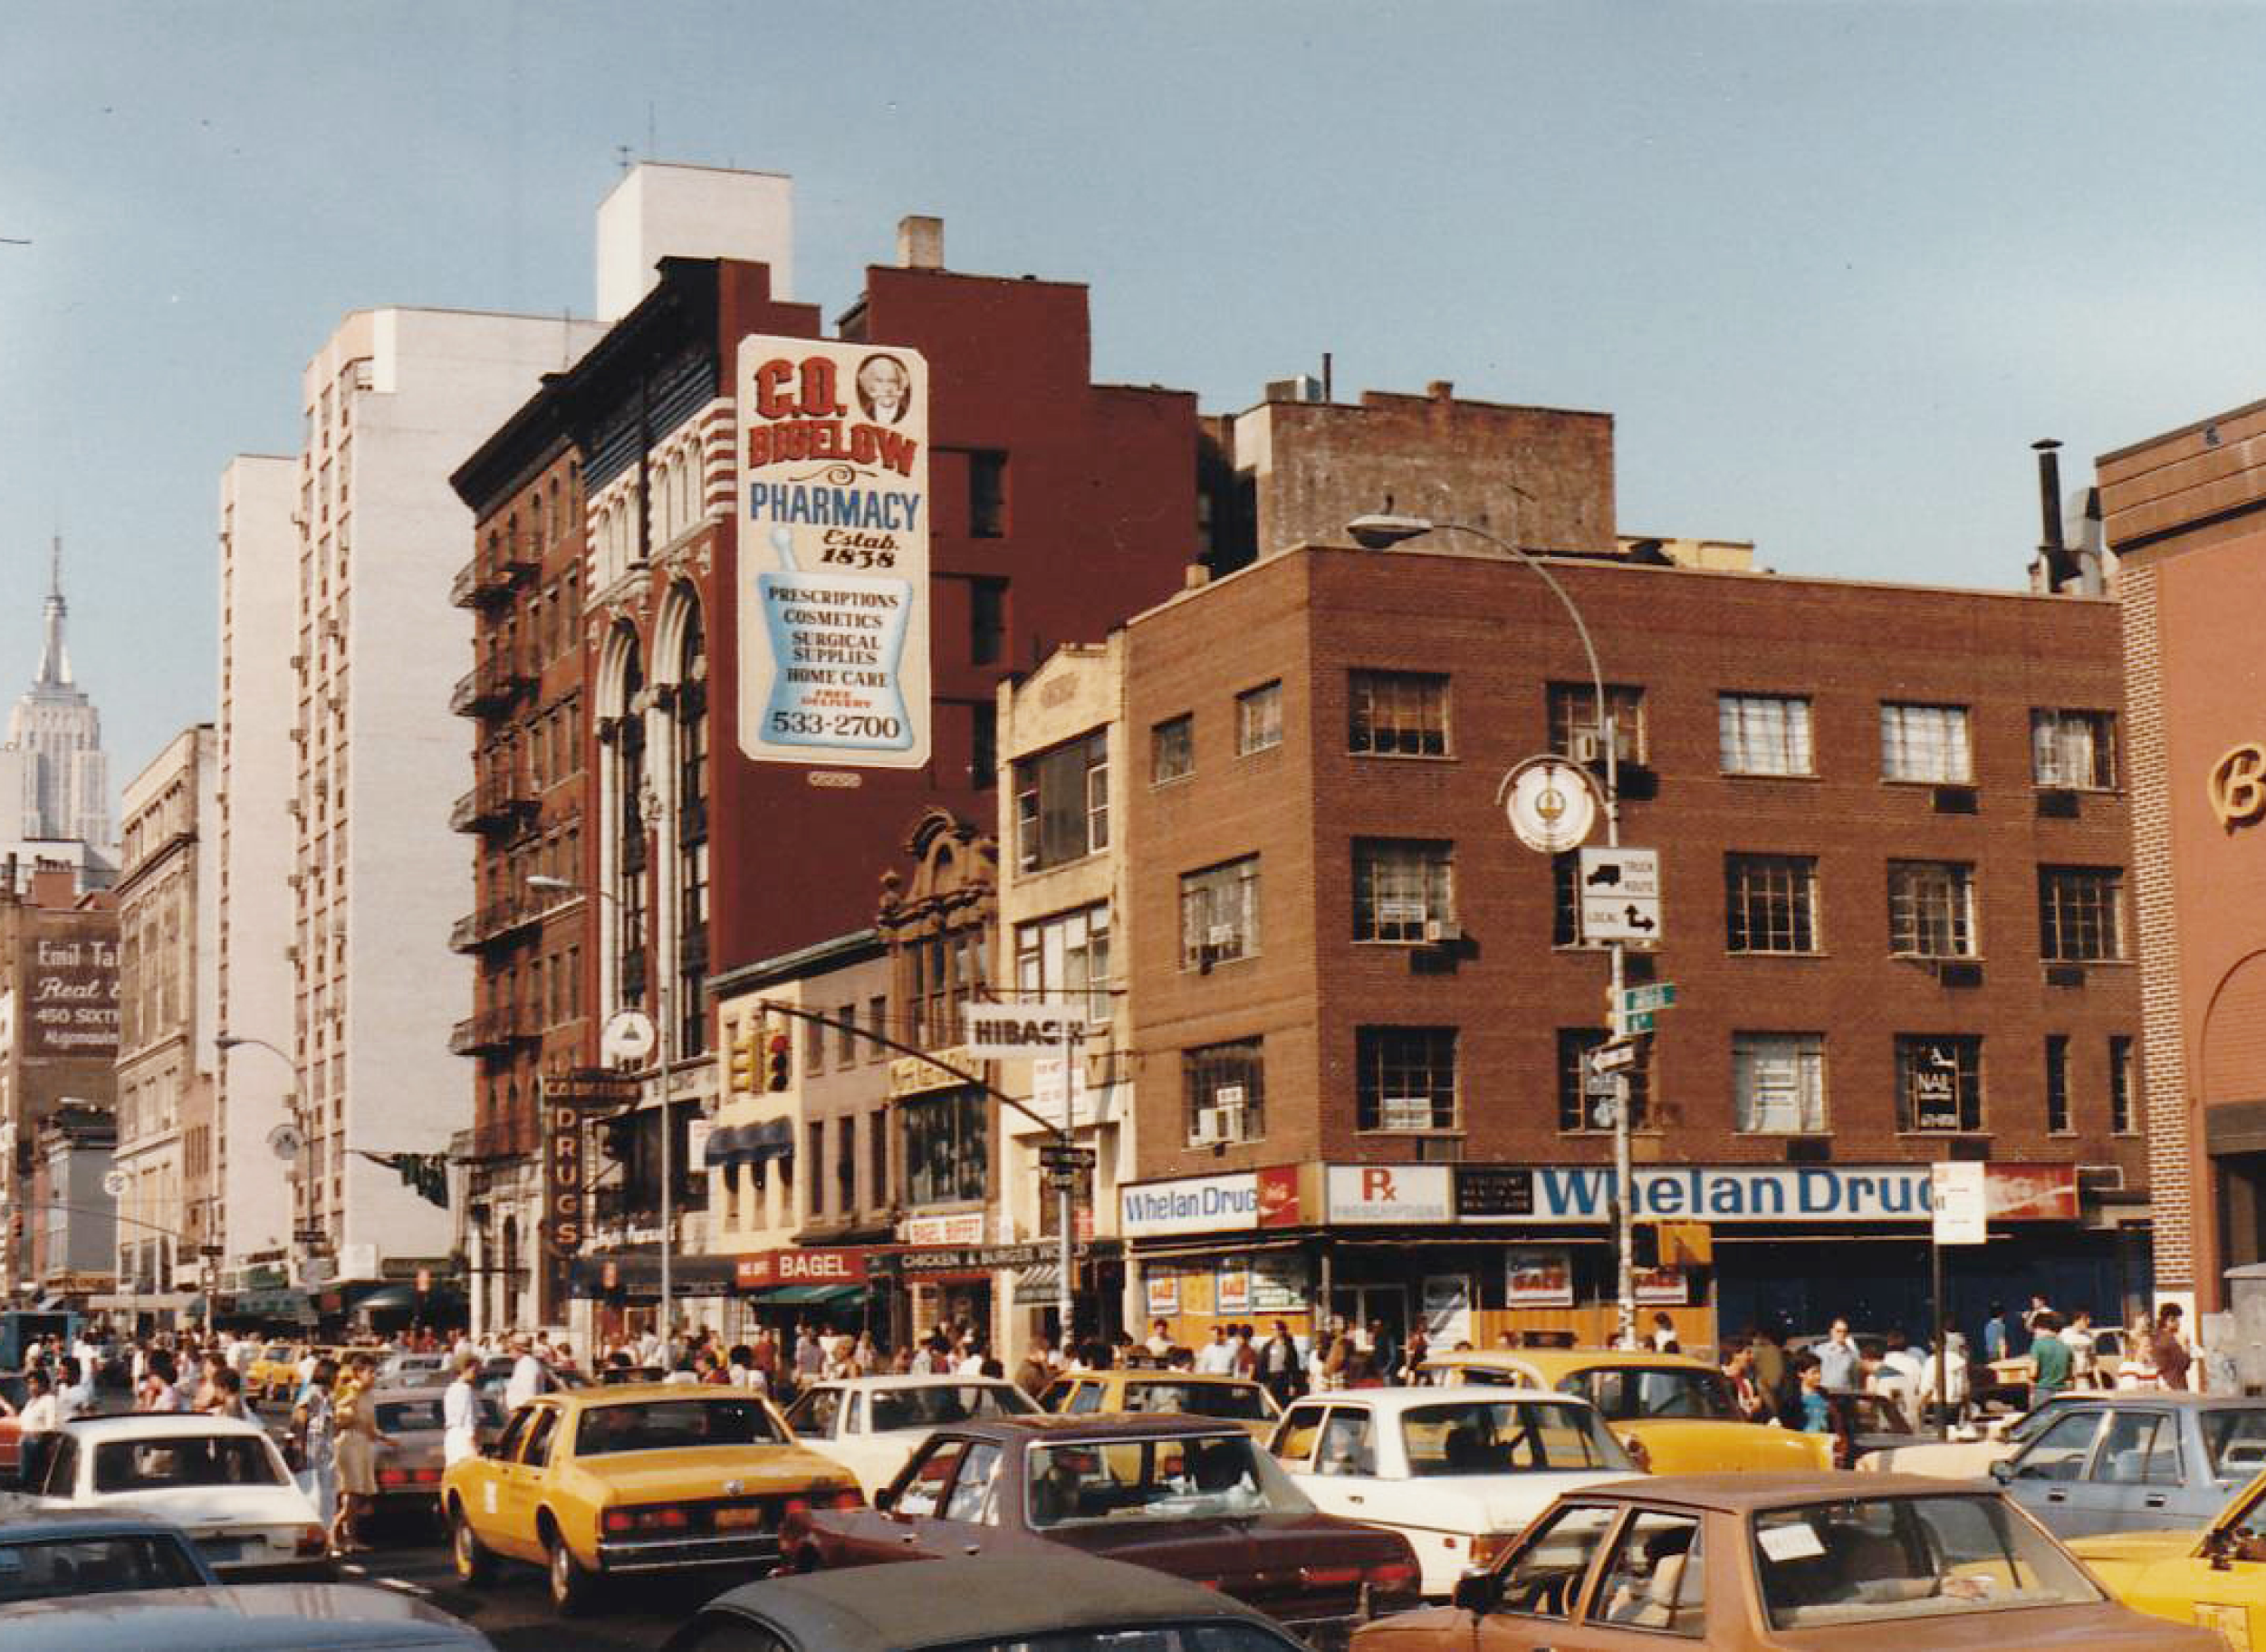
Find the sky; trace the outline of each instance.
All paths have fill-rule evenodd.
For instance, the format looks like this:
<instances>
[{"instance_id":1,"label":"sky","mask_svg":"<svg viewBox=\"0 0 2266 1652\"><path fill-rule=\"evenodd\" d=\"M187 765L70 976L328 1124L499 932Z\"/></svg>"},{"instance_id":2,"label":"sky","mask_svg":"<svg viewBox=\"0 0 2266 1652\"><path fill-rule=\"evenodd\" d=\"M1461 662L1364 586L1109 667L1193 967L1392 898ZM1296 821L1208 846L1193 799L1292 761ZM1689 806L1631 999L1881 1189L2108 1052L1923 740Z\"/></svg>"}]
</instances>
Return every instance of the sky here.
<instances>
[{"instance_id":1,"label":"sky","mask_svg":"<svg viewBox=\"0 0 2266 1652\"><path fill-rule=\"evenodd\" d=\"M2261 5L1916 4L1272 0L905 4L549 0L8 1L0 105L0 703L34 674L50 536L62 534L73 666L102 712L117 783L216 706L216 493L231 455L296 449L300 370L350 310L391 304L590 314L594 210L628 156L788 172L796 179L796 297L839 314L912 211L942 216L950 268L1090 283L1096 378L1195 389L1208 412L1252 405L1265 381L1333 362L1338 397L1453 380L1459 396L1612 413L1622 530L1755 541L1761 563L1788 573L2019 587L2040 533L2032 440L2060 437L2071 485L2099 454L2266 395L2266 221L2254 66L2266 53Z\"/></svg>"}]
</instances>

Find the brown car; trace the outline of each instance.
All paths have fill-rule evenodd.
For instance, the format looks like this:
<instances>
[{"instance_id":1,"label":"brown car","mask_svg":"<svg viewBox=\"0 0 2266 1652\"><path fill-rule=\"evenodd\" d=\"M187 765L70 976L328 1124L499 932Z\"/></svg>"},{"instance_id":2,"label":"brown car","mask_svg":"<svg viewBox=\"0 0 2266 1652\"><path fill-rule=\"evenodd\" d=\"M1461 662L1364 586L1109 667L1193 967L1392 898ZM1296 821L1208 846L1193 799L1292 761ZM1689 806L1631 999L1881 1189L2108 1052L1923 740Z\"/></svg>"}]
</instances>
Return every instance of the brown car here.
<instances>
[{"instance_id":1,"label":"brown car","mask_svg":"<svg viewBox=\"0 0 2266 1652\"><path fill-rule=\"evenodd\" d=\"M1452 1606L1401 1614L1360 1628L1352 1638L1353 1652L1523 1652L1546 1646L1559 1652L1659 1652L1665 1639L1743 1652L1874 1652L1886 1647L1939 1652L2050 1647L2063 1652L2224 1652L2217 1634L2153 1620L2116 1603L2059 1542L1993 1488L1915 1476L1769 1472L1649 1478L1563 1495L1492 1569L1465 1575Z\"/></svg>"},{"instance_id":2,"label":"brown car","mask_svg":"<svg viewBox=\"0 0 2266 1652\"><path fill-rule=\"evenodd\" d=\"M1234 1423L1172 1416L1097 1419L1043 1416L993 1417L937 1429L869 1509L802 1511L787 1516L780 1531L783 1572L967 1555L1040 1555L1071 1550L1195 1580L1272 1617L1319 1644L1340 1644L1367 1601L1389 1607L1417 1598L1416 1560L1405 1537L1320 1514L1249 1435Z\"/></svg>"}]
</instances>

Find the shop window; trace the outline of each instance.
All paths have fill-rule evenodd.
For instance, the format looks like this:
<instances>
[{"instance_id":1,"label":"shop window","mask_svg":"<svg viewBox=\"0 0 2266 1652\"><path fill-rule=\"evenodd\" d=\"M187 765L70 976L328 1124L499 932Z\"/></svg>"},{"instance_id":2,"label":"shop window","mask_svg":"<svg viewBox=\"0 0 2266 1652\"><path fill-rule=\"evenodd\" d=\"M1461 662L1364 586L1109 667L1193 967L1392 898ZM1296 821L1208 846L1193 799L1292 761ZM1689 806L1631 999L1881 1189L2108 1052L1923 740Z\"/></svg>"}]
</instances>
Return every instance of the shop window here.
<instances>
[{"instance_id":1,"label":"shop window","mask_svg":"<svg viewBox=\"0 0 2266 1652\"><path fill-rule=\"evenodd\" d=\"M1560 1028L1558 1034L1557 1078L1559 1131L1566 1135L1611 1131L1614 1127L1607 1097L1588 1094L1588 1053L1607 1042L1610 1035L1602 1028ZM1631 1129L1647 1129L1651 1116L1652 1061L1649 1040L1644 1042L1639 1061L1622 1071L1628 1081Z\"/></svg>"},{"instance_id":2,"label":"shop window","mask_svg":"<svg viewBox=\"0 0 2266 1652\"><path fill-rule=\"evenodd\" d=\"M1889 703L1880 705L1882 776L1887 781L1964 785L1971 783L1973 775L1966 708L1963 706Z\"/></svg>"},{"instance_id":3,"label":"shop window","mask_svg":"<svg viewBox=\"0 0 2266 1652\"><path fill-rule=\"evenodd\" d=\"M2039 871L2041 955L2048 962L2094 962L2117 960L2123 956L2120 915L2121 871L2117 869L2070 867L2041 867Z\"/></svg>"},{"instance_id":4,"label":"shop window","mask_svg":"<svg viewBox=\"0 0 2266 1652\"><path fill-rule=\"evenodd\" d=\"M1282 738L1282 685L1276 680L1240 694L1236 699L1238 755L1248 755L1280 745Z\"/></svg>"},{"instance_id":5,"label":"shop window","mask_svg":"<svg viewBox=\"0 0 2266 1652\"><path fill-rule=\"evenodd\" d=\"M1349 751L1356 754L1442 757L1450 751L1449 677L1437 674L1358 670L1350 673L1349 700Z\"/></svg>"},{"instance_id":6,"label":"shop window","mask_svg":"<svg viewBox=\"0 0 2266 1652\"><path fill-rule=\"evenodd\" d=\"M2048 1034L2044 1043L2046 1121L2049 1133L2064 1134L2071 1131L2069 1076L2069 1037L2064 1034Z\"/></svg>"},{"instance_id":7,"label":"shop window","mask_svg":"<svg viewBox=\"0 0 2266 1652\"><path fill-rule=\"evenodd\" d=\"M1822 1134L1826 1129L1823 1035L1812 1032L1782 1033L1735 1032L1733 1042L1735 1129L1744 1133L1785 1134Z\"/></svg>"},{"instance_id":8,"label":"shop window","mask_svg":"<svg viewBox=\"0 0 2266 1652\"><path fill-rule=\"evenodd\" d=\"M1550 751L1584 762L1601 761L1602 754L1597 751L1596 693L1592 684L1552 683L1547 689ZM1642 689L1634 686L1606 685L1607 713L1611 719L1616 764L1642 764L1646 760L1645 704Z\"/></svg>"},{"instance_id":9,"label":"shop window","mask_svg":"<svg viewBox=\"0 0 2266 1652\"><path fill-rule=\"evenodd\" d=\"M1372 1026L1357 1029L1357 1129L1367 1131L1436 1131L1458 1129L1457 1030L1451 1027Z\"/></svg>"},{"instance_id":10,"label":"shop window","mask_svg":"<svg viewBox=\"0 0 2266 1652\"><path fill-rule=\"evenodd\" d=\"M1888 899L1892 953L1900 956L1932 958L1964 958L1977 956L1973 867L1965 863L1931 861L1891 861L1888 865Z\"/></svg>"},{"instance_id":11,"label":"shop window","mask_svg":"<svg viewBox=\"0 0 2266 1652\"><path fill-rule=\"evenodd\" d=\"M2112 1035L2108 1041L2109 1106L2112 1133L2128 1136L2136 1132L2134 1108L2134 1039L2126 1035Z\"/></svg>"},{"instance_id":12,"label":"shop window","mask_svg":"<svg viewBox=\"0 0 2266 1652\"><path fill-rule=\"evenodd\" d=\"M1193 715L1183 714L1156 725L1152 730L1152 784L1163 784L1186 777L1194 773Z\"/></svg>"},{"instance_id":13,"label":"shop window","mask_svg":"<svg viewBox=\"0 0 2266 1652\"><path fill-rule=\"evenodd\" d=\"M1814 857L1734 854L1725 856L1727 949L1733 954L1809 954L1818 952L1816 863Z\"/></svg>"},{"instance_id":14,"label":"shop window","mask_svg":"<svg viewBox=\"0 0 2266 1652\"><path fill-rule=\"evenodd\" d=\"M2038 786L2079 790L2108 790L2115 787L2117 769L2115 714L2107 711L2033 709L2031 715L2033 779Z\"/></svg>"},{"instance_id":15,"label":"shop window","mask_svg":"<svg viewBox=\"0 0 2266 1652\"><path fill-rule=\"evenodd\" d=\"M967 1089L902 1101L904 1156L903 1173L907 1205L914 1206L980 1202L987 1196L989 1160L988 1106L982 1091Z\"/></svg>"},{"instance_id":16,"label":"shop window","mask_svg":"<svg viewBox=\"0 0 2266 1652\"><path fill-rule=\"evenodd\" d=\"M1098 732L1035 757L1021 760L1016 764L1018 866L1023 871L1042 869L1085 857L1109 846L1107 734Z\"/></svg>"},{"instance_id":17,"label":"shop window","mask_svg":"<svg viewBox=\"0 0 2266 1652\"><path fill-rule=\"evenodd\" d=\"M1353 938L1358 942L1426 943L1433 926L1452 926L1455 915L1452 842L1404 840L1357 839L1353 845Z\"/></svg>"},{"instance_id":18,"label":"shop window","mask_svg":"<svg viewBox=\"0 0 2266 1652\"><path fill-rule=\"evenodd\" d=\"M1979 1131L1983 1124L1981 1037L1964 1034L1898 1034L1896 1039L1898 1129L1916 1133L1956 1133Z\"/></svg>"},{"instance_id":19,"label":"shop window","mask_svg":"<svg viewBox=\"0 0 2266 1652\"><path fill-rule=\"evenodd\" d=\"M1184 970L1204 970L1216 965L1256 956L1259 949L1259 857L1253 856L1180 877L1180 903Z\"/></svg>"},{"instance_id":20,"label":"shop window","mask_svg":"<svg viewBox=\"0 0 2266 1652\"><path fill-rule=\"evenodd\" d=\"M1259 1139L1264 1133L1263 1040L1252 1038L1187 1049L1182 1057L1189 1144L1195 1147Z\"/></svg>"},{"instance_id":21,"label":"shop window","mask_svg":"<svg viewBox=\"0 0 2266 1652\"><path fill-rule=\"evenodd\" d=\"M1810 699L1802 696L1724 693L1718 699L1720 760L1723 773L1733 774L1804 776L1814 773Z\"/></svg>"}]
</instances>

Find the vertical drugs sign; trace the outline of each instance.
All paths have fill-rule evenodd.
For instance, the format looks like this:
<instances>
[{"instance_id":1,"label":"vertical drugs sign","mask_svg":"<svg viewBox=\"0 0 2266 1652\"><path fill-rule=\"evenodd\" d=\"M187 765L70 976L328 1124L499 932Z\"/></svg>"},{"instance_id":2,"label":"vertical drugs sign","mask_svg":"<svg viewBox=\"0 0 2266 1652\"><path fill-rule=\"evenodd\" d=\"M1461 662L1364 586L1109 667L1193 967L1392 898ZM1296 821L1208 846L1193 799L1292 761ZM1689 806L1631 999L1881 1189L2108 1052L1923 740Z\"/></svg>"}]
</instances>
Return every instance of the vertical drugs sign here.
<instances>
[{"instance_id":1,"label":"vertical drugs sign","mask_svg":"<svg viewBox=\"0 0 2266 1652\"><path fill-rule=\"evenodd\" d=\"M742 752L753 760L821 765L911 768L929 760L927 363L916 351L752 335L740 341L735 370L740 497L738 511L739 735Z\"/></svg>"}]
</instances>

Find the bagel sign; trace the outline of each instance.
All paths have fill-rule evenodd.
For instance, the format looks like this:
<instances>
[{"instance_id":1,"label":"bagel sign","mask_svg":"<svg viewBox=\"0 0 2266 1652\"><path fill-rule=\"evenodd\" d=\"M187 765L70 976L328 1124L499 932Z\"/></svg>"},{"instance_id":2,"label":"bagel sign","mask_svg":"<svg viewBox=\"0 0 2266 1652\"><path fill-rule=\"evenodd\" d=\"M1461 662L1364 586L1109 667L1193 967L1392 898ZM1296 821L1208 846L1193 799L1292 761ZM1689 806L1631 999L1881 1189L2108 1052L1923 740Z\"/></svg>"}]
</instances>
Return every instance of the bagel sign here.
<instances>
[{"instance_id":1,"label":"bagel sign","mask_svg":"<svg viewBox=\"0 0 2266 1652\"><path fill-rule=\"evenodd\" d=\"M1085 1015L1042 1003L1006 1002L993 1004L970 1004L964 1008L965 1048L971 1059L1005 1061L1059 1054L1065 1045L1082 1042L1086 1034Z\"/></svg>"}]
</instances>

